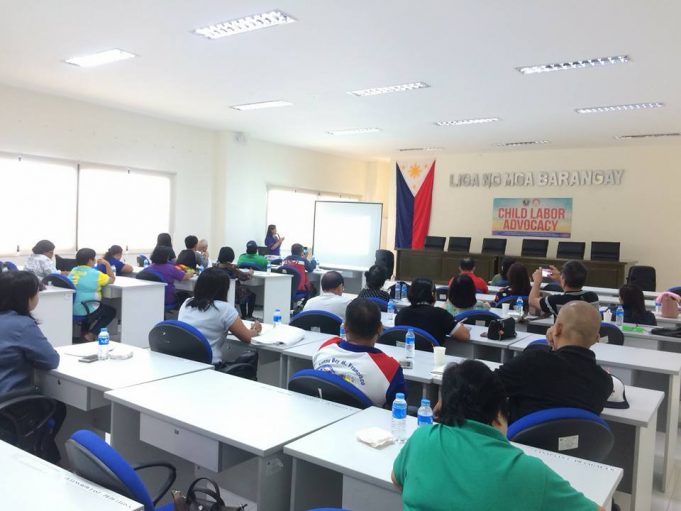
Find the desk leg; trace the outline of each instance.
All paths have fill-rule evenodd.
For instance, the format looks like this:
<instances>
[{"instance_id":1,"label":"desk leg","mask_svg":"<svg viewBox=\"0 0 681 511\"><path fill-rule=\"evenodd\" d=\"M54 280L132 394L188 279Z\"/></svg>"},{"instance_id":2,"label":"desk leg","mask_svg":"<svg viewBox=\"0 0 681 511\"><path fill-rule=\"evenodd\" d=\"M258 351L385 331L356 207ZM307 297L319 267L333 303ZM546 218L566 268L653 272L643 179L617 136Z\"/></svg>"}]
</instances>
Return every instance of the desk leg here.
<instances>
[{"instance_id":1,"label":"desk leg","mask_svg":"<svg viewBox=\"0 0 681 511\"><path fill-rule=\"evenodd\" d=\"M390 490L373 485L345 475L343 477L343 494L342 505L344 509L382 511L394 511L403 508L401 494L394 490Z\"/></svg>"},{"instance_id":2,"label":"desk leg","mask_svg":"<svg viewBox=\"0 0 681 511\"><path fill-rule=\"evenodd\" d=\"M288 511L291 498L291 457L281 452L258 459L258 470L257 503L258 509L277 511Z\"/></svg>"},{"instance_id":3,"label":"desk leg","mask_svg":"<svg viewBox=\"0 0 681 511\"><path fill-rule=\"evenodd\" d=\"M647 511L651 509L652 497L653 476L655 451L655 440L657 421L657 416L654 415L649 425L644 428L636 428L633 474L632 475L632 489L630 511Z\"/></svg>"},{"instance_id":4,"label":"desk leg","mask_svg":"<svg viewBox=\"0 0 681 511\"><path fill-rule=\"evenodd\" d=\"M667 409L664 460L661 486L661 490L666 493L671 484L670 480L673 473L675 452L678 432L679 409L680 389L680 378L679 374L670 375L668 380L667 397Z\"/></svg>"},{"instance_id":5,"label":"desk leg","mask_svg":"<svg viewBox=\"0 0 681 511\"><path fill-rule=\"evenodd\" d=\"M289 278L265 278L264 283L263 312L263 320L270 323L274 315L275 309L280 308L282 315L282 322L288 325L290 317L291 281Z\"/></svg>"},{"instance_id":6,"label":"desk leg","mask_svg":"<svg viewBox=\"0 0 681 511\"><path fill-rule=\"evenodd\" d=\"M164 286L146 286L144 287L124 289L121 295L121 342L143 348L148 348L148 338L149 332L156 324L164 319Z\"/></svg>"},{"instance_id":7,"label":"desk leg","mask_svg":"<svg viewBox=\"0 0 681 511\"><path fill-rule=\"evenodd\" d=\"M281 352L279 360L279 388L287 388L287 380L288 378L286 369L287 367L287 361L288 357L287 357Z\"/></svg>"}]
</instances>

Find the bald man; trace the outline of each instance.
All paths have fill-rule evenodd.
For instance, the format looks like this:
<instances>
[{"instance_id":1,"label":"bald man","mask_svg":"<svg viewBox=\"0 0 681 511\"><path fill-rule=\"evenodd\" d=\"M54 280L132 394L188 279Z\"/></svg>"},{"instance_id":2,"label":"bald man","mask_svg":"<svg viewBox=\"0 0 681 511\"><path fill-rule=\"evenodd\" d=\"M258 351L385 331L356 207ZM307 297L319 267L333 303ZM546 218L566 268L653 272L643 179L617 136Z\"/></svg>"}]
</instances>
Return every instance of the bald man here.
<instances>
[{"instance_id":1,"label":"bald man","mask_svg":"<svg viewBox=\"0 0 681 511\"><path fill-rule=\"evenodd\" d=\"M597 310L587 302L573 301L562 306L554 324L547 332L548 345L534 345L504 364L497 370L509 396L510 415L509 423L533 412L548 408L563 407L576 407L600 414L613 389L611 376L596 364L595 355L589 348L599 340L600 316Z\"/></svg>"}]
</instances>

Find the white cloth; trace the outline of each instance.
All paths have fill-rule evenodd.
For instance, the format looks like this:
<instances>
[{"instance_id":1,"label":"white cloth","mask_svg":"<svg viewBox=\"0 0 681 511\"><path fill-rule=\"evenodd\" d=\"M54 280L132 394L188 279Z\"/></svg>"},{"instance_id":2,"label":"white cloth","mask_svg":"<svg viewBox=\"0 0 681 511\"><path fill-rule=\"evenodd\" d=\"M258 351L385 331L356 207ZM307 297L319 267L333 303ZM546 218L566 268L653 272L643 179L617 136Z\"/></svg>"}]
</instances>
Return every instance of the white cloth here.
<instances>
[{"instance_id":1,"label":"white cloth","mask_svg":"<svg viewBox=\"0 0 681 511\"><path fill-rule=\"evenodd\" d=\"M56 266L54 261L48 257L42 254L30 254L24 267L24 271L29 271L35 274L40 280L49 275L57 272Z\"/></svg>"},{"instance_id":2,"label":"white cloth","mask_svg":"<svg viewBox=\"0 0 681 511\"><path fill-rule=\"evenodd\" d=\"M328 292L323 292L318 296L308 300L303 310L322 310L335 314L344 320L346 308L352 298Z\"/></svg>"},{"instance_id":3,"label":"white cloth","mask_svg":"<svg viewBox=\"0 0 681 511\"><path fill-rule=\"evenodd\" d=\"M193 298L189 298L182 305L179 311L178 320L189 324L198 329L207 339L211 346L214 364L222 361L222 354L221 350L224 343L227 331L238 318L238 314L235 308L231 304L221 301L214 301L212 305L206 311L202 311L195 307L190 307L186 304Z\"/></svg>"}]
</instances>

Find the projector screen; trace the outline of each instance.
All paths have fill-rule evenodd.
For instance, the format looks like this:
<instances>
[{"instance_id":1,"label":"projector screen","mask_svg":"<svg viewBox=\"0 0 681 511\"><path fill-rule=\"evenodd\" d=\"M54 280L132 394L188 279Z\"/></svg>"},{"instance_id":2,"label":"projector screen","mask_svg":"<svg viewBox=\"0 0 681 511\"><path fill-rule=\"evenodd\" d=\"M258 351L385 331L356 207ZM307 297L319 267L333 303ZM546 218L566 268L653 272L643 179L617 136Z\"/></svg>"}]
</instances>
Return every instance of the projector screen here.
<instances>
[{"instance_id":1,"label":"projector screen","mask_svg":"<svg viewBox=\"0 0 681 511\"><path fill-rule=\"evenodd\" d=\"M362 267L368 268L375 263L375 251L380 248L380 239L382 219L382 203L327 201L315 201L313 251L315 256L322 266L332 265Z\"/></svg>"}]
</instances>

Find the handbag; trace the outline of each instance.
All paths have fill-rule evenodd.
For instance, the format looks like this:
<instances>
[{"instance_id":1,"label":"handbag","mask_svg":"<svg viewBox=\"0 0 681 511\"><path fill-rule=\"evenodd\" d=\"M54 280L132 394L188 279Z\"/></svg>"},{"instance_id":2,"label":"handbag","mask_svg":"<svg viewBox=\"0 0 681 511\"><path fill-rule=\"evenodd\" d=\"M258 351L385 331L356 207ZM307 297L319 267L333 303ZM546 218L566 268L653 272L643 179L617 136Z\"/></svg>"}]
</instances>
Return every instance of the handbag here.
<instances>
[{"instance_id":1,"label":"handbag","mask_svg":"<svg viewBox=\"0 0 681 511\"><path fill-rule=\"evenodd\" d=\"M514 318L508 318L504 319L492 320L489 325L487 335L487 339L500 341L514 338L516 337L515 322Z\"/></svg>"},{"instance_id":2,"label":"handbag","mask_svg":"<svg viewBox=\"0 0 681 511\"><path fill-rule=\"evenodd\" d=\"M174 511L244 511L247 505L243 504L239 506L228 506L221 497L218 485L213 480L203 477L197 479L192 482L185 497L180 491L173 491L172 494L174 506ZM197 484L204 480L208 486L207 488L198 488Z\"/></svg>"},{"instance_id":3,"label":"handbag","mask_svg":"<svg viewBox=\"0 0 681 511\"><path fill-rule=\"evenodd\" d=\"M654 335L666 336L670 337L681 338L681 324L673 328L654 328L649 332Z\"/></svg>"}]
</instances>

